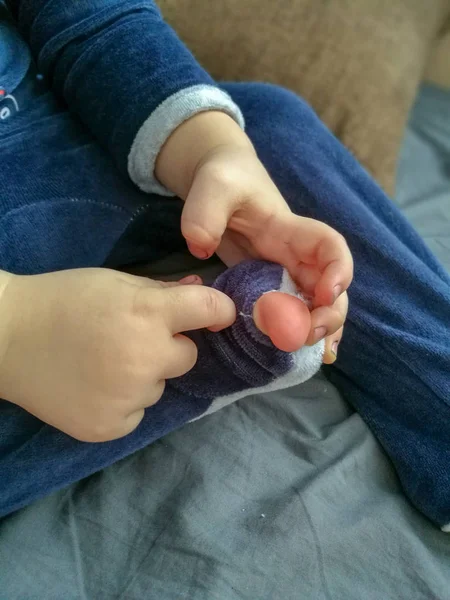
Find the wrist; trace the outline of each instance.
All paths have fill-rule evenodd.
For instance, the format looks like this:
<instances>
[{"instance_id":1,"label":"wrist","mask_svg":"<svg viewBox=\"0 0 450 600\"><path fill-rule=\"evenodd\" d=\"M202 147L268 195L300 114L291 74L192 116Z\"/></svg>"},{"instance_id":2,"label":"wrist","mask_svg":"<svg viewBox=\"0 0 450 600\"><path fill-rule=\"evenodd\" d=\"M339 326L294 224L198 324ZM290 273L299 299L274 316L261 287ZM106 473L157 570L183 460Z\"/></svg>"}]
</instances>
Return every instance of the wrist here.
<instances>
[{"instance_id":1,"label":"wrist","mask_svg":"<svg viewBox=\"0 0 450 600\"><path fill-rule=\"evenodd\" d=\"M162 184L178 196L184 200L187 196L196 172L200 165L204 164L214 153L225 147L229 148L233 147L255 152L251 141L238 124L227 114L217 111L209 111L195 115L176 129L169 138L161 150L156 162L155 175Z\"/></svg>"}]
</instances>

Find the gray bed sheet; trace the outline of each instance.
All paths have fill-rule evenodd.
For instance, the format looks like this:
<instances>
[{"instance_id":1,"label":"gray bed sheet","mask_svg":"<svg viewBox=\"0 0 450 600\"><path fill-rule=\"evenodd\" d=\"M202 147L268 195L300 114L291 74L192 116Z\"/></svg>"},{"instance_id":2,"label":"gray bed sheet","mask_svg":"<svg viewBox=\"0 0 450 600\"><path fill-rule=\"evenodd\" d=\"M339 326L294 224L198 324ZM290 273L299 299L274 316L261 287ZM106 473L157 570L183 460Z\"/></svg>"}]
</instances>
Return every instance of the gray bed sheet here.
<instances>
[{"instance_id":1,"label":"gray bed sheet","mask_svg":"<svg viewBox=\"0 0 450 600\"><path fill-rule=\"evenodd\" d=\"M392 466L365 424L321 374L305 384L285 391L248 398L192 424L119 463L0 522L0 598L6 600L26 599L217 600L390 600L450 600L450 535L438 531L409 504L402 492ZM429 86L422 90L405 138L398 181L397 201L445 265L450 269L450 95Z\"/></svg>"}]
</instances>

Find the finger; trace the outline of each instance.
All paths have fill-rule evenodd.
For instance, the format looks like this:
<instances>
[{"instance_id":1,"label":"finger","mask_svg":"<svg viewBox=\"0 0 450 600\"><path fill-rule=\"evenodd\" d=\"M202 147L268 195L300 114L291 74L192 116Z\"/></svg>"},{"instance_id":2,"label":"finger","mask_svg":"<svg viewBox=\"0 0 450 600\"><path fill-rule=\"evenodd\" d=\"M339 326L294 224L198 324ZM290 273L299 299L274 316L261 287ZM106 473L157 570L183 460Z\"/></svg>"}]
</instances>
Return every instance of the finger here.
<instances>
[{"instance_id":1,"label":"finger","mask_svg":"<svg viewBox=\"0 0 450 600\"><path fill-rule=\"evenodd\" d=\"M107 430L106 435L102 432L99 436L97 432L93 435L83 436L73 436L81 441L88 442L104 442L119 439L129 434L137 428L141 422L145 414L144 408L135 409L135 410L124 416L124 420L111 430ZM66 432L70 435L72 433Z\"/></svg>"},{"instance_id":2,"label":"finger","mask_svg":"<svg viewBox=\"0 0 450 600\"><path fill-rule=\"evenodd\" d=\"M307 226L307 235L298 235L299 227L290 227L291 233L288 242L290 257L287 266L293 277L301 286L302 284L298 277L299 270L308 266L318 269L321 275L315 287L314 294L317 304L325 306L331 306L336 298L348 288L353 276L353 260L345 239L336 231L324 223L311 219L296 217L308 223L299 222L304 230Z\"/></svg>"},{"instance_id":3,"label":"finger","mask_svg":"<svg viewBox=\"0 0 450 600\"><path fill-rule=\"evenodd\" d=\"M314 298L316 286L321 276L321 273L316 266L306 264L302 263L290 274L296 283L300 291L310 299Z\"/></svg>"},{"instance_id":4,"label":"finger","mask_svg":"<svg viewBox=\"0 0 450 600\"><path fill-rule=\"evenodd\" d=\"M154 280L156 281L152 281L152 285L151 287L165 288L176 287L181 284L181 281L165 281L157 280L159 281Z\"/></svg>"},{"instance_id":5,"label":"finger","mask_svg":"<svg viewBox=\"0 0 450 600\"><path fill-rule=\"evenodd\" d=\"M317 255L318 261L318 266L322 274L315 288L314 296L316 305L331 306L343 292L347 290L353 278L353 260L349 249L343 237L338 234L334 234L324 238L320 244Z\"/></svg>"},{"instance_id":6,"label":"finger","mask_svg":"<svg viewBox=\"0 0 450 600\"><path fill-rule=\"evenodd\" d=\"M181 220L181 230L184 237L192 254L200 259L209 258L216 250L221 241L224 232L232 215L236 208L236 204L233 200L233 191L227 188L221 179L218 185L214 185L214 174L200 171L195 178L183 208Z\"/></svg>"},{"instance_id":7,"label":"finger","mask_svg":"<svg viewBox=\"0 0 450 600\"><path fill-rule=\"evenodd\" d=\"M130 283L137 284L143 287L160 288L158 289L165 288L176 287L180 285L184 285L188 284L197 285L202 283L201 278L197 275L190 275L183 278L178 281L169 281L157 280L145 277L139 276L131 275L127 281Z\"/></svg>"},{"instance_id":8,"label":"finger","mask_svg":"<svg viewBox=\"0 0 450 600\"><path fill-rule=\"evenodd\" d=\"M343 293L331 307L318 307L311 312L311 329L306 343L309 345L313 345L322 339L336 332L344 324L348 308L348 297L346 293Z\"/></svg>"},{"instance_id":9,"label":"finger","mask_svg":"<svg viewBox=\"0 0 450 600\"><path fill-rule=\"evenodd\" d=\"M197 275L196 276L195 274L184 277L178 281L179 284L184 285L202 285L203 281L201 277Z\"/></svg>"},{"instance_id":10,"label":"finger","mask_svg":"<svg viewBox=\"0 0 450 600\"><path fill-rule=\"evenodd\" d=\"M143 418L145 413L144 409L140 409L132 413L127 416L126 419L123 432L121 432L121 437L129 434L137 428Z\"/></svg>"},{"instance_id":11,"label":"finger","mask_svg":"<svg viewBox=\"0 0 450 600\"><path fill-rule=\"evenodd\" d=\"M153 381L148 390L144 392L139 402L138 410L143 410L156 404L160 399L164 392L166 384L165 378L162 378L155 382ZM133 408L128 415L130 418L136 411L136 407Z\"/></svg>"},{"instance_id":12,"label":"finger","mask_svg":"<svg viewBox=\"0 0 450 600\"><path fill-rule=\"evenodd\" d=\"M184 335L178 334L172 338L170 346L169 345L170 358L166 363L163 369L163 375L164 379L169 379L179 377L185 374L193 368L196 363L198 355L197 347L194 342Z\"/></svg>"},{"instance_id":13,"label":"finger","mask_svg":"<svg viewBox=\"0 0 450 600\"><path fill-rule=\"evenodd\" d=\"M323 364L332 364L336 361L337 357L338 347L343 334L344 328L342 327L332 335L327 337L325 341L325 348L323 358Z\"/></svg>"},{"instance_id":14,"label":"finger","mask_svg":"<svg viewBox=\"0 0 450 600\"><path fill-rule=\"evenodd\" d=\"M219 257L226 266L229 267L236 265L245 260L257 257L257 254L253 251L252 253L252 245L245 237L238 233L228 230L224 234L222 240L217 249L216 252Z\"/></svg>"},{"instance_id":15,"label":"finger","mask_svg":"<svg viewBox=\"0 0 450 600\"><path fill-rule=\"evenodd\" d=\"M163 281L159 280L153 282L158 285L154 287L165 288L169 288L176 287L180 285L202 285L203 283L202 278L196 274L192 274L184 277L177 281Z\"/></svg>"},{"instance_id":16,"label":"finger","mask_svg":"<svg viewBox=\"0 0 450 600\"><path fill-rule=\"evenodd\" d=\"M165 318L168 327L173 334L193 330L210 327L227 327L234 322L236 315L235 305L231 299L221 292L210 287L195 285L185 285L161 290L162 302L161 311Z\"/></svg>"},{"instance_id":17,"label":"finger","mask_svg":"<svg viewBox=\"0 0 450 600\"><path fill-rule=\"evenodd\" d=\"M255 323L259 330L269 337L274 345L279 349L286 352L294 352L303 346L309 334L311 323L310 313L306 305L299 298L280 292L273 292L262 295L254 305L253 315Z\"/></svg>"}]
</instances>

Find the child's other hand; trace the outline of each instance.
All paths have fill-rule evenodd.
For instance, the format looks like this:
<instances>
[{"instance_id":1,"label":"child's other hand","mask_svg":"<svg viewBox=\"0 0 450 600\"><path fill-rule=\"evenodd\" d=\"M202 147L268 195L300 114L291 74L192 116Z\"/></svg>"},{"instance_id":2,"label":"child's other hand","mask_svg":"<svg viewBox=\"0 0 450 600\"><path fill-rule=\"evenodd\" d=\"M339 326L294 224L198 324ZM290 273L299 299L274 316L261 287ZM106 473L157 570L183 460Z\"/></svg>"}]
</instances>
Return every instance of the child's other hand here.
<instances>
[{"instance_id":1,"label":"child's other hand","mask_svg":"<svg viewBox=\"0 0 450 600\"><path fill-rule=\"evenodd\" d=\"M344 238L337 232L323 223L293 214L257 156L249 138L231 118L223 113L212 111L198 114L181 125L169 138L160 153L156 166L156 174L160 181L185 201L181 224L182 232L192 253L199 258L206 258L216 252L229 267L248 257L258 257L284 265L303 292L309 294L313 300L311 328L307 343L311 344L328 335L327 346L340 337L347 310L347 298L345 293L352 279L353 271L352 257Z\"/></svg>"},{"instance_id":2,"label":"child's other hand","mask_svg":"<svg viewBox=\"0 0 450 600\"><path fill-rule=\"evenodd\" d=\"M181 226L183 234L192 253L201 259L216 252L226 264L233 265L248 257L257 257L282 264L287 268L301 290L313 298L312 324L307 343L311 344L339 330L343 325L346 314L341 302L335 305L337 299L346 291L352 279L353 265L351 254L343 237L330 227L318 221L294 215L290 210L262 164L252 149L222 146L212 151L203 158L197 169L185 202Z\"/></svg>"},{"instance_id":3,"label":"child's other hand","mask_svg":"<svg viewBox=\"0 0 450 600\"><path fill-rule=\"evenodd\" d=\"M0 351L0 396L9 400L53 426L82 441L99 442L124 436L136 428L144 414L144 409L158 401L164 390L165 380L183 375L193 367L197 358L197 349L194 343L180 332L207 327L222 328L230 325L235 319L235 307L230 298L216 290L199 285L179 285L191 283L187 277L179 283L163 283L104 269L82 269L26 277L9 276L0 298L0 315L5 326Z\"/></svg>"}]
</instances>

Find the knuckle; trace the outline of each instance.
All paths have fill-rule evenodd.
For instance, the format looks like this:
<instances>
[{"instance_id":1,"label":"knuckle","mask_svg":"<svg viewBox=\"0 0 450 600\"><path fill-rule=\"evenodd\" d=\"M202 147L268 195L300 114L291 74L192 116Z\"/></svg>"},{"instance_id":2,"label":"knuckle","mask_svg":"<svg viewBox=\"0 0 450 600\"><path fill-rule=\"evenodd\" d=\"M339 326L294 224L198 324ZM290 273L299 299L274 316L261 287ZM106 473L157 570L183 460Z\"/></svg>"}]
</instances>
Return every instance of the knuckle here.
<instances>
[{"instance_id":1,"label":"knuckle","mask_svg":"<svg viewBox=\"0 0 450 600\"><path fill-rule=\"evenodd\" d=\"M225 169L223 164L213 161L204 165L204 173L212 183L216 184L220 184L220 186L226 190L231 189L235 180L231 171L231 169Z\"/></svg>"},{"instance_id":2,"label":"knuckle","mask_svg":"<svg viewBox=\"0 0 450 600\"><path fill-rule=\"evenodd\" d=\"M183 307L185 300L185 296L184 291L182 292L177 288L166 288L165 293L165 299L164 308L167 314L176 313L183 309Z\"/></svg>"},{"instance_id":3,"label":"knuckle","mask_svg":"<svg viewBox=\"0 0 450 600\"><path fill-rule=\"evenodd\" d=\"M198 359L198 349L195 343L191 341L190 340L189 349L189 356L188 365L189 365L186 372L191 370L195 365Z\"/></svg>"},{"instance_id":4,"label":"knuckle","mask_svg":"<svg viewBox=\"0 0 450 600\"><path fill-rule=\"evenodd\" d=\"M174 350L168 354L164 366L163 371L165 379L171 379L181 377L191 370L197 362L198 352L196 344L189 338L182 334L178 334L173 338L176 345Z\"/></svg>"},{"instance_id":5,"label":"knuckle","mask_svg":"<svg viewBox=\"0 0 450 600\"><path fill-rule=\"evenodd\" d=\"M126 412L123 406L114 410L111 406L111 410L100 410L90 418L89 424L72 436L80 441L92 443L99 443L111 441L123 437L132 431L139 423L142 417L136 419L137 412L133 416L134 426L130 427L130 419L126 417Z\"/></svg>"},{"instance_id":6,"label":"knuckle","mask_svg":"<svg viewBox=\"0 0 450 600\"><path fill-rule=\"evenodd\" d=\"M155 405L161 398L165 390L166 384L165 380L163 378L154 384L151 394L147 394L145 399L145 403L147 407Z\"/></svg>"},{"instance_id":7,"label":"knuckle","mask_svg":"<svg viewBox=\"0 0 450 600\"><path fill-rule=\"evenodd\" d=\"M83 429L78 435L74 436L80 441L84 442L97 443L109 441L117 437L115 434L115 427L112 426L111 423L100 420L94 420L89 426Z\"/></svg>"},{"instance_id":8,"label":"knuckle","mask_svg":"<svg viewBox=\"0 0 450 600\"><path fill-rule=\"evenodd\" d=\"M242 175L234 164L228 164L226 168L223 163L216 163L214 161L205 165L203 174L207 180L209 185L221 190L221 198L233 206L236 204L238 205L243 201L241 197L248 194L244 192L250 187L246 184L246 180L242 180ZM241 193L236 193L238 188ZM237 181L240 184L237 186Z\"/></svg>"},{"instance_id":9,"label":"knuckle","mask_svg":"<svg viewBox=\"0 0 450 600\"><path fill-rule=\"evenodd\" d=\"M138 427L141 422L143 418L145 413L144 409L140 409L128 416L127 420L122 425L120 433L118 437L122 437L131 433Z\"/></svg>"},{"instance_id":10,"label":"knuckle","mask_svg":"<svg viewBox=\"0 0 450 600\"><path fill-rule=\"evenodd\" d=\"M160 290L159 288L137 287L133 296L132 309L133 315L146 319L154 315L156 307L155 305L156 299ZM154 301L152 302L149 301L149 289L153 290L152 291L152 297L154 297Z\"/></svg>"},{"instance_id":11,"label":"knuckle","mask_svg":"<svg viewBox=\"0 0 450 600\"><path fill-rule=\"evenodd\" d=\"M166 382L163 378L157 382L157 383L155 387L152 400L152 404L156 404L161 398L164 393L166 386Z\"/></svg>"},{"instance_id":12,"label":"knuckle","mask_svg":"<svg viewBox=\"0 0 450 600\"><path fill-rule=\"evenodd\" d=\"M211 289L203 288L205 292L202 299L205 311L208 316L212 319L218 318L220 314L220 304L218 295Z\"/></svg>"},{"instance_id":13,"label":"knuckle","mask_svg":"<svg viewBox=\"0 0 450 600\"><path fill-rule=\"evenodd\" d=\"M190 371L195 365L197 361L198 357L198 350L196 344L190 339L186 338L186 342L185 347L183 364L180 370L181 371L179 377Z\"/></svg>"}]
</instances>

